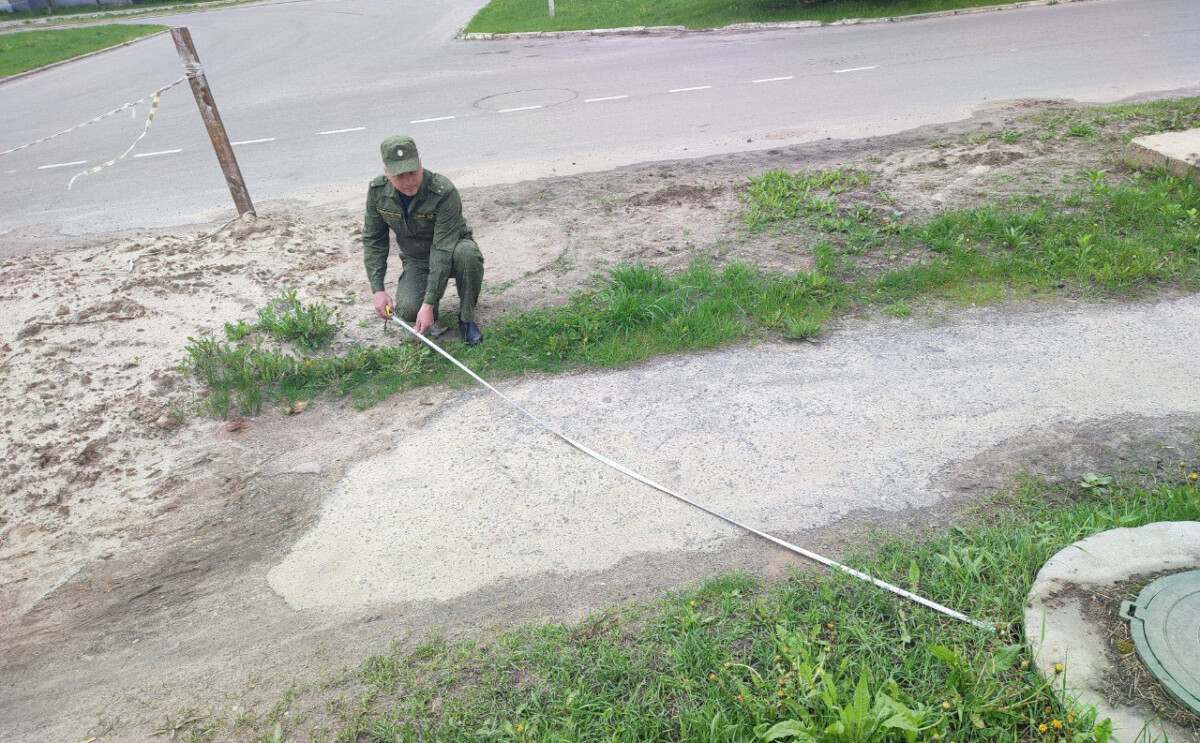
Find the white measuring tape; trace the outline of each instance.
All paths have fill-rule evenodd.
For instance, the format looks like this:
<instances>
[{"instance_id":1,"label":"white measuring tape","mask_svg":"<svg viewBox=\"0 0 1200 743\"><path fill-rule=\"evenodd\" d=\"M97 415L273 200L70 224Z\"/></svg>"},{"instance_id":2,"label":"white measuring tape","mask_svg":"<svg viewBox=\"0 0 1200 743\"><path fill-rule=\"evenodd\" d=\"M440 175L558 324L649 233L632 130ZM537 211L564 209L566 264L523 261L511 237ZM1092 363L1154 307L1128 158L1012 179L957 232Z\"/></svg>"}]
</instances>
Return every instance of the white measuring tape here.
<instances>
[{"instance_id":1,"label":"white measuring tape","mask_svg":"<svg viewBox=\"0 0 1200 743\"><path fill-rule=\"evenodd\" d=\"M77 174L71 178L67 187L69 191L72 187L74 182L80 177L98 172L122 161L147 134L153 122L157 108L164 92L184 81L186 77L182 77L147 96L151 101L150 110L147 117L143 131L121 155L102 164L88 169ZM136 103L127 105L136 105Z\"/></svg>"},{"instance_id":2,"label":"white measuring tape","mask_svg":"<svg viewBox=\"0 0 1200 743\"><path fill-rule=\"evenodd\" d=\"M186 80L182 77L177 80L142 98L126 104L112 111L103 114L83 123L57 133L23 145L1 152L0 156L7 155L50 140L100 121L128 109L133 108L142 102L159 96L168 89Z\"/></svg>"},{"instance_id":3,"label":"white measuring tape","mask_svg":"<svg viewBox=\"0 0 1200 743\"><path fill-rule=\"evenodd\" d=\"M660 484L597 452L562 433L546 423L498 390L425 336L421 335L398 317L393 315L388 318L394 321L517 410L532 420L540 427L582 452L629 477L730 524L804 557L862 580L938 612L993 633L997 627L982 621L974 619L935 602L810 551L730 518Z\"/></svg>"}]
</instances>

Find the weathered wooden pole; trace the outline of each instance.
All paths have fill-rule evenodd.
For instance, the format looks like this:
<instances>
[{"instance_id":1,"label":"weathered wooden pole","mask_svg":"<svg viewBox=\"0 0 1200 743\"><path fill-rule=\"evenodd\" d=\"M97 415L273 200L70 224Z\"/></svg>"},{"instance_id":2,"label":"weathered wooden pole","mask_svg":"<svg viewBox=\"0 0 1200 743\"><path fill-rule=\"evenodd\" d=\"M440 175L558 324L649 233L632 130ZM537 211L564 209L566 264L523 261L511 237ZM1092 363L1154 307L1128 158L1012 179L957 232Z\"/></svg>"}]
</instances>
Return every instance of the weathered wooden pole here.
<instances>
[{"instance_id":1,"label":"weathered wooden pole","mask_svg":"<svg viewBox=\"0 0 1200 743\"><path fill-rule=\"evenodd\" d=\"M220 164L239 215L254 213L254 208L223 124L187 27L172 27L170 31L182 64Z\"/></svg>"}]
</instances>

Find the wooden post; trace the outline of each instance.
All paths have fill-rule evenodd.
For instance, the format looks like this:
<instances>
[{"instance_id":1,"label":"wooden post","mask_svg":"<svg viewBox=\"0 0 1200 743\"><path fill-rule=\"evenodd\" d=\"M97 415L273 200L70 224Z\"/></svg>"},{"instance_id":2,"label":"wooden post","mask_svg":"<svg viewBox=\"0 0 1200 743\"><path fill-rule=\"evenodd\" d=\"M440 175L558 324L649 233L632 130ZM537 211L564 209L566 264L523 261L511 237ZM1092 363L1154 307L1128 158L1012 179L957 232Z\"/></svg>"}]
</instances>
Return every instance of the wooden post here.
<instances>
[{"instance_id":1,"label":"wooden post","mask_svg":"<svg viewBox=\"0 0 1200 743\"><path fill-rule=\"evenodd\" d=\"M220 164L239 215L254 213L254 208L226 132L187 27L172 27L170 31L182 64Z\"/></svg>"}]
</instances>

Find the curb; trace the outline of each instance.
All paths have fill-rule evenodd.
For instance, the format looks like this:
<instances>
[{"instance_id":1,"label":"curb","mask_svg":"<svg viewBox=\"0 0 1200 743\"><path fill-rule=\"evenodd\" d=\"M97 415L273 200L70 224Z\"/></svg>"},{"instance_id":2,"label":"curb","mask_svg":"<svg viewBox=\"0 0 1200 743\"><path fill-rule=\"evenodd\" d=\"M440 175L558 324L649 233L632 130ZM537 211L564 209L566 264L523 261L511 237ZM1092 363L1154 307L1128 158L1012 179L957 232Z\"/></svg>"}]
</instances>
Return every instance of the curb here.
<instances>
[{"instance_id":1,"label":"curb","mask_svg":"<svg viewBox=\"0 0 1200 743\"><path fill-rule=\"evenodd\" d=\"M170 30L165 29L136 39L130 40L108 47L83 54L5 77L0 78L0 85L18 80L32 75L74 62L151 39L166 33Z\"/></svg>"},{"instance_id":2,"label":"curb","mask_svg":"<svg viewBox=\"0 0 1200 743\"><path fill-rule=\"evenodd\" d=\"M569 38L615 36L713 33L864 25L916 21L937 18L1084 2L1088 0L1026 0L1022 2L907 15L873 18L849 18L831 22L815 21L798 21L767 23L738 23L714 28L692 29L682 26L638 26L614 28L561 31L536 31L505 33L459 33L457 38L466 41L479 41L547 38Z\"/></svg>"}]
</instances>

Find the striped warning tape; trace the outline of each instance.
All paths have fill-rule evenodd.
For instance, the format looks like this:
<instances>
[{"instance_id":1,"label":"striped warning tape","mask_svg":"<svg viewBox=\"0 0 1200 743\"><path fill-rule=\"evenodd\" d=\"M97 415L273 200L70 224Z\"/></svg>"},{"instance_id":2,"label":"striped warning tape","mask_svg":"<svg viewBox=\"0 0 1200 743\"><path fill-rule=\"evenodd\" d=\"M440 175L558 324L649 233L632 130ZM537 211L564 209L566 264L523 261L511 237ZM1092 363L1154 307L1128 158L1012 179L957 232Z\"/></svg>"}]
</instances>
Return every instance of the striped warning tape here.
<instances>
[{"instance_id":1,"label":"striped warning tape","mask_svg":"<svg viewBox=\"0 0 1200 743\"><path fill-rule=\"evenodd\" d=\"M72 177L68 184L69 191L75 182L80 177L98 172L120 162L135 148L137 144L148 132L153 122L157 108L165 91L181 82L186 78L181 78L151 94L150 108L143 131L126 150L119 156L104 163L81 172Z\"/></svg>"},{"instance_id":2,"label":"striped warning tape","mask_svg":"<svg viewBox=\"0 0 1200 743\"><path fill-rule=\"evenodd\" d=\"M135 101L126 104L114 110L96 117L88 121L57 133L23 145L1 152L0 156L7 155L50 140L87 126L126 110L135 107L139 104L154 97L159 96L168 89L183 82L186 78L182 77L158 90Z\"/></svg>"}]
</instances>

